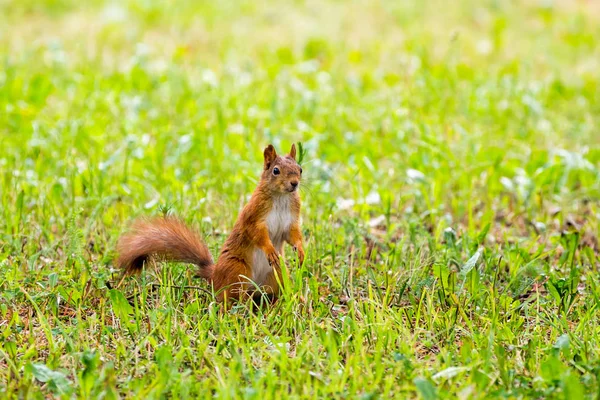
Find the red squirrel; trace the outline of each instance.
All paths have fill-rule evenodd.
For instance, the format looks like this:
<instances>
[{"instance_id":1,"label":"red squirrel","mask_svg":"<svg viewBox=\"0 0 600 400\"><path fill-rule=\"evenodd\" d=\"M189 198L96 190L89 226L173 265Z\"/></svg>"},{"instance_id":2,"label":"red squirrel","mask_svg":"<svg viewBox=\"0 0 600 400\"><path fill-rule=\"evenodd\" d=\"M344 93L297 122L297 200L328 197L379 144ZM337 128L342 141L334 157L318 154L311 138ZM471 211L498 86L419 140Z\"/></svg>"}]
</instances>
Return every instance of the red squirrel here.
<instances>
[{"instance_id":1,"label":"red squirrel","mask_svg":"<svg viewBox=\"0 0 600 400\"><path fill-rule=\"evenodd\" d=\"M301 202L298 190L303 170L296 160L296 146L292 145L290 153L280 157L273 146L269 145L264 151L264 166L260 180L249 201L242 210L215 263L206 245L197 234L177 218L170 216L139 220L134 223L130 231L120 238L117 247L119 255L117 263L126 275L139 273L148 259L155 257L162 260L192 263L198 267L198 276L207 279L212 285L219 301L240 300L257 295L256 286L274 300L278 295L281 281L280 255L285 241L296 250L300 266L304 260L303 242L300 224L300 214Z\"/></svg>"}]
</instances>

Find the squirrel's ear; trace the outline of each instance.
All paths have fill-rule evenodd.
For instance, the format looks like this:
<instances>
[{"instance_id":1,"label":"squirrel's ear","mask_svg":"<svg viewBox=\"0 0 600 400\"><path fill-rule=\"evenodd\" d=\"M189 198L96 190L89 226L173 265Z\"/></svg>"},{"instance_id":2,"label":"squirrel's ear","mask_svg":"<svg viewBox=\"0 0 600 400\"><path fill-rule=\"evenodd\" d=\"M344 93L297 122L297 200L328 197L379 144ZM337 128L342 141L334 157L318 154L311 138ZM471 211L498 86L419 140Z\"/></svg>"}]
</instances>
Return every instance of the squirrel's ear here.
<instances>
[{"instance_id":1,"label":"squirrel's ear","mask_svg":"<svg viewBox=\"0 0 600 400\"><path fill-rule=\"evenodd\" d=\"M292 159L296 160L296 148L295 144L292 144L292 146L289 154Z\"/></svg>"},{"instance_id":2,"label":"squirrel's ear","mask_svg":"<svg viewBox=\"0 0 600 400\"><path fill-rule=\"evenodd\" d=\"M275 159L277 156L277 154L274 147L270 144L265 148L264 153L264 165L265 169L269 169L271 165L271 164Z\"/></svg>"}]
</instances>

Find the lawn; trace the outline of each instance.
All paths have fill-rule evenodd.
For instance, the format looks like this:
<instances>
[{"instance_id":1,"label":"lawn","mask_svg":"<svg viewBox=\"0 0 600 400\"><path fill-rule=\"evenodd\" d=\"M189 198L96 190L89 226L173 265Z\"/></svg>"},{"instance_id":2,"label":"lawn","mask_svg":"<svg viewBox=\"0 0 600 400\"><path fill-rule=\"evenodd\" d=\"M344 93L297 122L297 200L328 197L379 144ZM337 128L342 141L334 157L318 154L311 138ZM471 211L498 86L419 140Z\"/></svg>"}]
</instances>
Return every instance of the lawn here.
<instances>
[{"instance_id":1,"label":"lawn","mask_svg":"<svg viewBox=\"0 0 600 400\"><path fill-rule=\"evenodd\" d=\"M147 1L3 0L0 11L0 397L13 398L354 398L597 398L600 394L600 6L594 1L559 0L361 1ZM155 264L116 288L120 276L115 264L117 239L138 215L178 214L201 233L215 257L260 175L263 148L271 142L281 151L300 141L306 150L302 188L306 263L298 267L288 250L283 295L273 307L255 312L245 303L224 311L187 264Z\"/></svg>"}]
</instances>

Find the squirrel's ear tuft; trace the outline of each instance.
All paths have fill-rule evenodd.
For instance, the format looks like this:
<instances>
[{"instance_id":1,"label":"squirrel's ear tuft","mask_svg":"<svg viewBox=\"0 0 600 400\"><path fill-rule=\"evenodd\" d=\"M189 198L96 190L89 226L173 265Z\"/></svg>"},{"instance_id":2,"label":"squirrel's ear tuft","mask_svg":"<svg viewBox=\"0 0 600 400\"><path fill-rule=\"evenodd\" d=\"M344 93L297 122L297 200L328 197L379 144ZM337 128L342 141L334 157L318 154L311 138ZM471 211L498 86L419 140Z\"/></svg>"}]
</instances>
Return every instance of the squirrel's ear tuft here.
<instances>
[{"instance_id":1,"label":"squirrel's ear tuft","mask_svg":"<svg viewBox=\"0 0 600 400\"><path fill-rule=\"evenodd\" d=\"M274 147L270 144L265 148L264 153L264 165L265 169L269 169L271 165L271 164L275 159L277 156L277 154Z\"/></svg>"},{"instance_id":2,"label":"squirrel's ear tuft","mask_svg":"<svg viewBox=\"0 0 600 400\"><path fill-rule=\"evenodd\" d=\"M289 154L292 159L296 160L296 148L295 144L292 144L292 146Z\"/></svg>"}]
</instances>

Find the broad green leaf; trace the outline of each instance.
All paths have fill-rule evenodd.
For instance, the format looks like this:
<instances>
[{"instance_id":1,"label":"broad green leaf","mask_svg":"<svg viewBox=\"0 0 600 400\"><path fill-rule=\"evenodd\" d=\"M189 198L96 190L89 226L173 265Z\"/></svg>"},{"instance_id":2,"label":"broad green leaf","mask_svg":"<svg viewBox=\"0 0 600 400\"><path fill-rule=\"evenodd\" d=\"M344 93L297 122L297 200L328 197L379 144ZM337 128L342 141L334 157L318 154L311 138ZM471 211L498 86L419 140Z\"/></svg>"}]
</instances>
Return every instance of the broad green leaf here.
<instances>
[{"instance_id":1,"label":"broad green leaf","mask_svg":"<svg viewBox=\"0 0 600 400\"><path fill-rule=\"evenodd\" d=\"M460 271L461 276L465 276L474 268L475 268L480 259L482 253L482 249L478 249L475 253L462 267Z\"/></svg>"},{"instance_id":2,"label":"broad green leaf","mask_svg":"<svg viewBox=\"0 0 600 400\"><path fill-rule=\"evenodd\" d=\"M430 381L426 378L418 377L413 380L413 382L417 388L417 390L421 397L426 400L434 400L438 398L436 389Z\"/></svg>"},{"instance_id":3,"label":"broad green leaf","mask_svg":"<svg viewBox=\"0 0 600 400\"><path fill-rule=\"evenodd\" d=\"M71 382L67 378L65 374L61 372L52 370L44 364L38 363L30 363L27 365L27 369L35 378L41 382L47 383L54 394L66 394L72 392Z\"/></svg>"}]
</instances>

